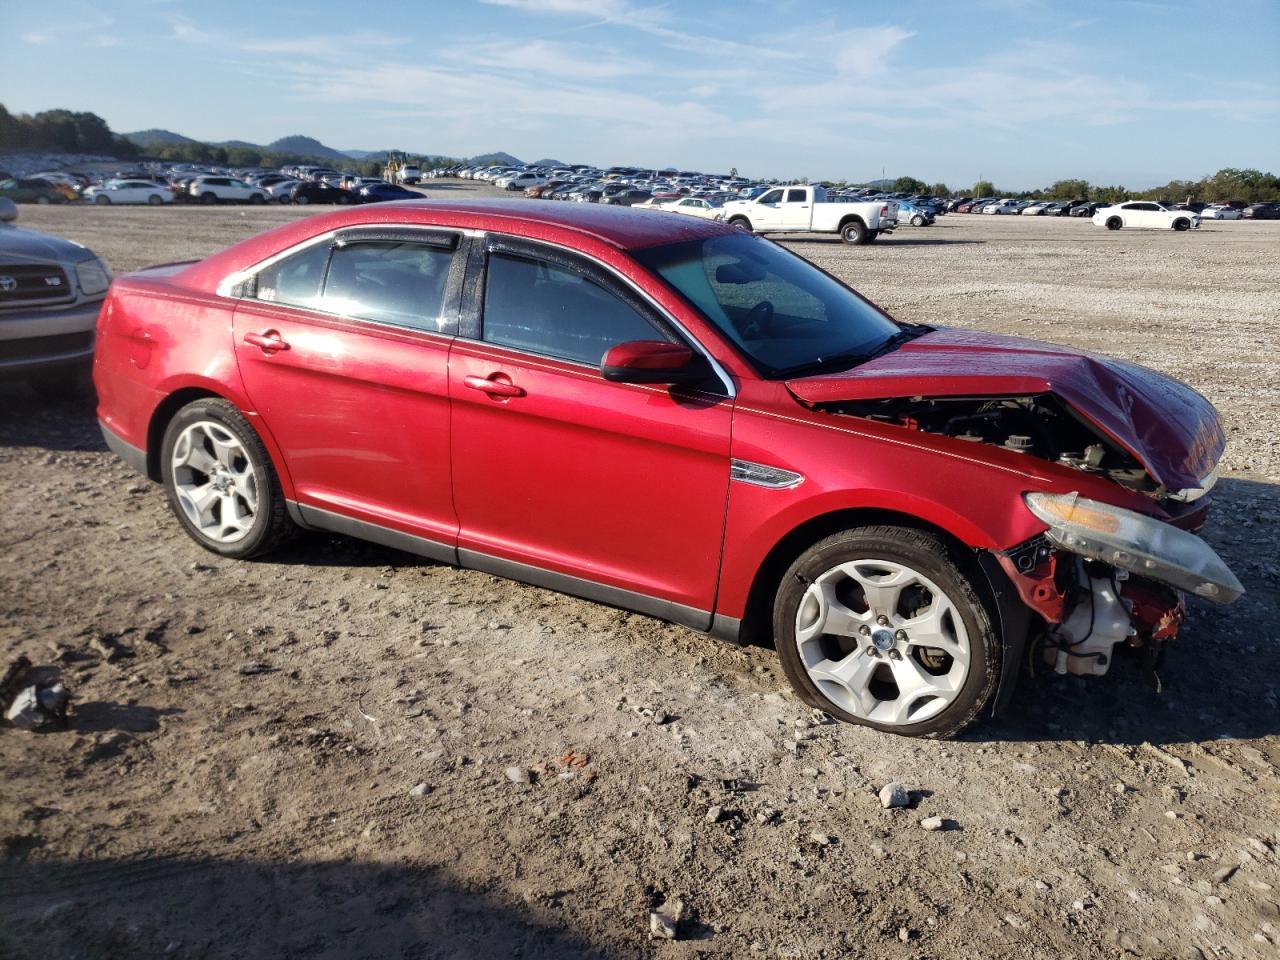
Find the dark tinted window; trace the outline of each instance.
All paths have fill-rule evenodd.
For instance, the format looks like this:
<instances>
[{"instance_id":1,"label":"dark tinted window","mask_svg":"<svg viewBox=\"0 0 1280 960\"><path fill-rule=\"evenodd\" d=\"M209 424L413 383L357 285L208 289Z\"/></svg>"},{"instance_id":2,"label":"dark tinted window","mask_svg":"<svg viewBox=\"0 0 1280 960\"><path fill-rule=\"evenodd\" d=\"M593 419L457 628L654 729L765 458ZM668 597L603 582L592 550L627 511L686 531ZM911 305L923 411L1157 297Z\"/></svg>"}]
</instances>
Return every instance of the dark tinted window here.
<instances>
[{"instance_id":1,"label":"dark tinted window","mask_svg":"<svg viewBox=\"0 0 1280 960\"><path fill-rule=\"evenodd\" d=\"M774 203L781 202L783 194L783 190L773 190L766 193L760 200L761 203Z\"/></svg>"},{"instance_id":2,"label":"dark tinted window","mask_svg":"<svg viewBox=\"0 0 1280 960\"><path fill-rule=\"evenodd\" d=\"M321 242L272 265L257 273L255 288L252 295L262 301L314 308L318 303L326 265L329 254L329 247Z\"/></svg>"},{"instance_id":3,"label":"dark tinted window","mask_svg":"<svg viewBox=\"0 0 1280 960\"><path fill-rule=\"evenodd\" d=\"M804 202L806 199L806 194L804 189L792 189L787 192L787 202Z\"/></svg>"},{"instance_id":4,"label":"dark tinted window","mask_svg":"<svg viewBox=\"0 0 1280 960\"><path fill-rule=\"evenodd\" d=\"M327 312L432 331L440 330L448 276L453 256L450 250L418 243L395 241L361 241L334 248L319 308Z\"/></svg>"},{"instance_id":5,"label":"dark tinted window","mask_svg":"<svg viewBox=\"0 0 1280 960\"><path fill-rule=\"evenodd\" d=\"M640 312L580 273L542 261L493 252L488 259L482 335L485 341L527 351L597 365L611 346L627 341L666 339Z\"/></svg>"}]
</instances>

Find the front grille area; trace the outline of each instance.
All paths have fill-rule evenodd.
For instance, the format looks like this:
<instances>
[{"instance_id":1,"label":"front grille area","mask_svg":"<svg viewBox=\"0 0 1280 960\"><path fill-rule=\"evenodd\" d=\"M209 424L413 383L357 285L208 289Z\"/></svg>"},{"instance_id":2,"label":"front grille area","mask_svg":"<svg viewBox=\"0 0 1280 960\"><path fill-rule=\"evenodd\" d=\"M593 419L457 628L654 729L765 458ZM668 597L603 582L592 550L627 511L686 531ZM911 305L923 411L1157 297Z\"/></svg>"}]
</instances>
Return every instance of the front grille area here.
<instances>
[{"instance_id":1,"label":"front grille area","mask_svg":"<svg viewBox=\"0 0 1280 960\"><path fill-rule=\"evenodd\" d=\"M0 264L0 307L14 304L49 303L74 299L74 289L65 272L55 264Z\"/></svg>"},{"instance_id":2,"label":"front grille area","mask_svg":"<svg viewBox=\"0 0 1280 960\"><path fill-rule=\"evenodd\" d=\"M85 331L76 333L9 340L0 340L0 362L28 360L87 350L92 347L95 335L93 331Z\"/></svg>"}]
</instances>

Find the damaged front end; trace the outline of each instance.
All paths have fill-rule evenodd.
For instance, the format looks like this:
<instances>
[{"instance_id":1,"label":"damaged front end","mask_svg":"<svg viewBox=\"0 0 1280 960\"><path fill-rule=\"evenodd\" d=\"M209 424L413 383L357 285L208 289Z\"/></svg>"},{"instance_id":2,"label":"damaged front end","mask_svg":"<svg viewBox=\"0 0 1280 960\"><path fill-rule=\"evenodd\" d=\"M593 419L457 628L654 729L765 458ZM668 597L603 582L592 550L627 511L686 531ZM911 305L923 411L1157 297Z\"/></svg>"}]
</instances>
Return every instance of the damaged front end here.
<instances>
[{"instance_id":1,"label":"damaged front end","mask_svg":"<svg viewBox=\"0 0 1280 960\"><path fill-rule=\"evenodd\" d=\"M1091 475L1080 487L1099 496L1098 480L1109 481L1125 491L1116 498L1140 510L1150 502L1150 515L1071 493L1027 492L1024 505L1046 528L1042 534L1011 549L986 555L998 563L1024 608L1043 620L1042 657L1058 673L1104 675L1119 644L1141 650L1148 665L1154 665L1164 644L1175 637L1184 615L1183 591L1225 605L1244 593L1238 580L1197 532L1203 525L1226 437L1212 404L1188 386L1141 367L1063 347L972 331L939 329L852 370L788 381L792 396L811 409L938 437L954 452L956 443L999 451L994 458L1010 464L1009 453L1050 462L1061 481L1055 488L1070 490L1072 473Z\"/></svg>"}]
</instances>

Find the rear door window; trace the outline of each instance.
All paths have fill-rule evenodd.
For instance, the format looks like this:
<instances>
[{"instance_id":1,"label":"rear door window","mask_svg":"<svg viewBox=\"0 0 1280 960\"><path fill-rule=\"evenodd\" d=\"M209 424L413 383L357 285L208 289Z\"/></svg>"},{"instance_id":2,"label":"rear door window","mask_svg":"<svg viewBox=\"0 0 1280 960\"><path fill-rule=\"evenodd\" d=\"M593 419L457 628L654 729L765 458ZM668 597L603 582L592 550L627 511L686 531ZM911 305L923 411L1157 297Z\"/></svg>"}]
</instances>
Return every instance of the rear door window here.
<instances>
[{"instance_id":1,"label":"rear door window","mask_svg":"<svg viewBox=\"0 0 1280 960\"><path fill-rule=\"evenodd\" d=\"M448 278L454 255L450 249L415 242L394 240L354 241L333 249L319 307L326 312L433 332L441 331Z\"/></svg>"},{"instance_id":2,"label":"rear door window","mask_svg":"<svg viewBox=\"0 0 1280 960\"><path fill-rule=\"evenodd\" d=\"M249 295L254 298L266 302L314 309L318 306L330 250L329 245L318 243L273 264L258 272Z\"/></svg>"},{"instance_id":3,"label":"rear door window","mask_svg":"<svg viewBox=\"0 0 1280 960\"><path fill-rule=\"evenodd\" d=\"M787 202L803 202L807 199L805 190L801 189L792 189L787 192Z\"/></svg>"}]
</instances>

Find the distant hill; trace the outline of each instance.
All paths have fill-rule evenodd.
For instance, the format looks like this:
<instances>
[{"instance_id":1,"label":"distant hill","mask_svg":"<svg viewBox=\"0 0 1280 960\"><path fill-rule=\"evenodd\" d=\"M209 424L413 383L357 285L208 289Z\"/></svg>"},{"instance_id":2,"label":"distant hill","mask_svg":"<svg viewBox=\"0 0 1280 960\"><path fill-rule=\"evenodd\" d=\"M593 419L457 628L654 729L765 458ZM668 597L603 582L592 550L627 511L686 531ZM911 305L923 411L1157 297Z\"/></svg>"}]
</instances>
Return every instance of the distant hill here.
<instances>
[{"instance_id":1,"label":"distant hill","mask_svg":"<svg viewBox=\"0 0 1280 960\"><path fill-rule=\"evenodd\" d=\"M279 139L265 145L265 149L277 152L325 158L337 161L351 159L350 155L325 145L316 139L302 135L291 135Z\"/></svg>"},{"instance_id":2,"label":"distant hill","mask_svg":"<svg viewBox=\"0 0 1280 960\"><path fill-rule=\"evenodd\" d=\"M494 153L484 154L470 158L470 162L474 165L490 165L495 164L510 165L517 164L521 162L515 157L507 153L499 151Z\"/></svg>"},{"instance_id":3,"label":"distant hill","mask_svg":"<svg viewBox=\"0 0 1280 960\"><path fill-rule=\"evenodd\" d=\"M169 145L184 143L197 143L195 140L168 130L160 129L148 129L131 133L122 134L123 138L145 149L153 149Z\"/></svg>"},{"instance_id":4,"label":"distant hill","mask_svg":"<svg viewBox=\"0 0 1280 960\"><path fill-rule=\"evenodd\" d=\"M235 147L262 150L261 146L253 143L241 140L227 140L212 145L227 148L237 148Z\"/></svg>"},{"instance_id":5,"label":"distant hill","mask_svg":"<svg viewBox=\"0 0 1280 960\"><path fill-rule=\"evenodd\" d=\"M545 158L532 162L531 166L538 167L546 166L553 167L562 167L566 165L562 162L554 159Z\"/></svg>"}]
</instances>

